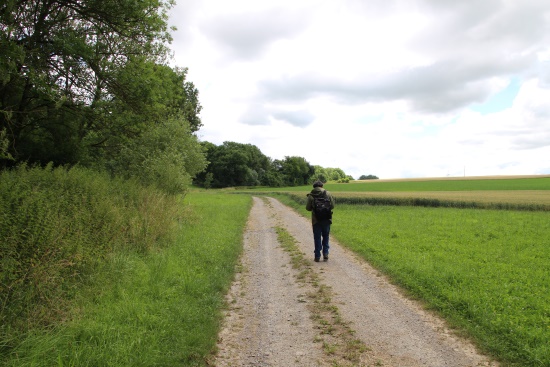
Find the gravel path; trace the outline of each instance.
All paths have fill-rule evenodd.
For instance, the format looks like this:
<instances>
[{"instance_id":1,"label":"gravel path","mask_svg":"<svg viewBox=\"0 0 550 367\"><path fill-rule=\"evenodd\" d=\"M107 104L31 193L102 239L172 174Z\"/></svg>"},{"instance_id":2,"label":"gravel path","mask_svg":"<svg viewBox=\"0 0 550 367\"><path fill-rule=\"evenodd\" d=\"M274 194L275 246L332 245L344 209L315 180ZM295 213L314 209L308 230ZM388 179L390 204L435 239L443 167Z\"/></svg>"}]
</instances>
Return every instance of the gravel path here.
<instances>
[{"instance_id":1,"label":"gravel path","mask_svg":"<svg viewBox=\"0 0 550 367\"><path fill-rule=\"evenodd\" d=\"M330 261L317 263L308 260L308 268L315 281L299 281L304 272L291 266L291 255L279 244L275 227L284 228L295 240L300 251L307 260L313 259L313 243L310 219L303 217L274 199L262 199L255 197L244 239L244 251L242 259L242 269L228 295L229 308L226 315L225 324L219 336L218 351L215 366L360 366L439 367L498 366L477 352L471 344L453 335L442 321L425 311L416 303L407 299L377 271L342 247L331 237ZM330 305L351 329L354 337L364 345L358 358L352 359L341 353L332 353L331 345L344 344L338 342L339 335L329 335L314 315L316 309L311 295L318 291L319 287L330 289Z\"/></svg>"}]
</instances>

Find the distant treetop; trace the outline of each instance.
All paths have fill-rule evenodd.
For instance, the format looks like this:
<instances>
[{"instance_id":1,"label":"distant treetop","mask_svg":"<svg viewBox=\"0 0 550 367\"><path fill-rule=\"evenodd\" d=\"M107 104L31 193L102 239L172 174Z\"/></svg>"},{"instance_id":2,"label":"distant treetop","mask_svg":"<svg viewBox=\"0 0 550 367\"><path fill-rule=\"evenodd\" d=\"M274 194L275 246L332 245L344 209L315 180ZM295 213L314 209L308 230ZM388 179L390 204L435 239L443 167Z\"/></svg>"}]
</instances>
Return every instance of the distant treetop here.
<instances>
[{"instance_id":1,"label":"distant treetop","mask_svg":"<svg viewBox=\"0 0 550 367\"><path fill-rule=\"evenodd\" d=\"M378 179L380 178L374 175L361 175L359 178L359 180L367 180Z\"/></svg>"}]
</instances>

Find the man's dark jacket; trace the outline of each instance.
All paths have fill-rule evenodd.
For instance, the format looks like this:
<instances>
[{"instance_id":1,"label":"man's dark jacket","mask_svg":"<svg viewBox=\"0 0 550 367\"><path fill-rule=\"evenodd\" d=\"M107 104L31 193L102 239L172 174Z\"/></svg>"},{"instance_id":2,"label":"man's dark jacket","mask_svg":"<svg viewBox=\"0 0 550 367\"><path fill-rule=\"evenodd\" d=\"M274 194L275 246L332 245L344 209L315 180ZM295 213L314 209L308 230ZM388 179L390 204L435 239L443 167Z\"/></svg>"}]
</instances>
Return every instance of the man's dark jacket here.
<instances>
[{"instance_id":1,"label":"man's dark jacket","mask_svg":"<svg viewBox=\"0 0 550 367\"><path fill-rule=\"evenodd\" d=\"M307 195L307 199L306 210L313 212L312 213L312 225L316 224L318 221L313 210L314 200L315 197L319 197L323 195L326 191L327 196L330 200L331 205L331 209L334 209L335 204L334 199L330 193L323 188L321 187L316 187ZM327 220L331 222L332 224L332 222L331 218Z\"/></svg>"}]
</instances>

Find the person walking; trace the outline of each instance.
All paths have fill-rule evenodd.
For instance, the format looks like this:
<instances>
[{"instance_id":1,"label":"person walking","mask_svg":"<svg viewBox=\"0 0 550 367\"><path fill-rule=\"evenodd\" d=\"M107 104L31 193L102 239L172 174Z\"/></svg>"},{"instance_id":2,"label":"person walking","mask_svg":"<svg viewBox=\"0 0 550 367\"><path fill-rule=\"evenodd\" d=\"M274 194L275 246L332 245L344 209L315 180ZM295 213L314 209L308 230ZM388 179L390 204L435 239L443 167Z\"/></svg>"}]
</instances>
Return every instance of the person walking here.
<instances>
[{"instance_id":1,"label":"person walking","mask_svg":"<svg viewBox=\"0 0 550 367\"><path fill-rule=\"evenodd\" d=\"M335 205L334 199L330 193L323 188L324 183L318 180L313 183L313 189L307 196L306 210L311 211L312 213L312 225L314 240L314 261L319 263L322 252L324 261L328 261L329 255L329 239L330 229L332 222L332 210L334 209Z\"/></svg>"}]
</instances>

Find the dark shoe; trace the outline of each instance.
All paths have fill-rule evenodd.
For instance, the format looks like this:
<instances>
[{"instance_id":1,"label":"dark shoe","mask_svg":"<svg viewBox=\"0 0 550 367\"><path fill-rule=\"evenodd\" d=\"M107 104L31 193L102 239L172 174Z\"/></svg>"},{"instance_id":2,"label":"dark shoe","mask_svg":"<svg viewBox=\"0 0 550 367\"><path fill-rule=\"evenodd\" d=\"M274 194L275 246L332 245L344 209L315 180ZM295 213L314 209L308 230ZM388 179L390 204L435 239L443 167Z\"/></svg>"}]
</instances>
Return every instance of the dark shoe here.
<instances>
[{"instance_id":1,"label":"dark shoe","mask_svg":"<svg viewBox=\"0 0 550 367\"><path fill-rule=\"evenodd\" d=\"M315 262L319 262L320 261L320 257L315 257L314 260Z\"/></svg>"},{"instance_id":2,"label":"dark shoe","mask_svg":"<svg viewBox=\"0 0 550 367\"><path fill-rule=\"evenodd\" d=\"M328 253L327 255L323 255L323 259L324 261L328 261L329 258Z\"/></svg>"}]
</instances>

